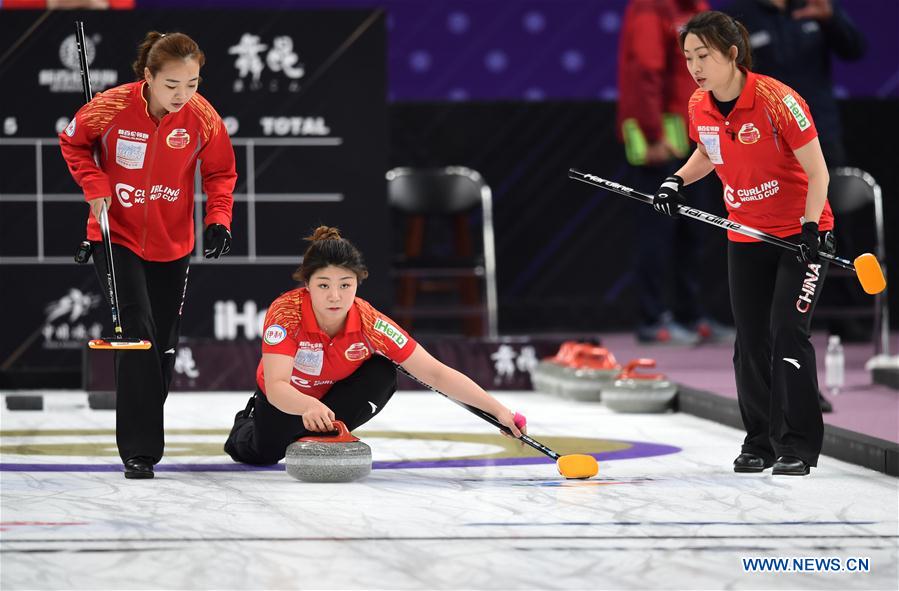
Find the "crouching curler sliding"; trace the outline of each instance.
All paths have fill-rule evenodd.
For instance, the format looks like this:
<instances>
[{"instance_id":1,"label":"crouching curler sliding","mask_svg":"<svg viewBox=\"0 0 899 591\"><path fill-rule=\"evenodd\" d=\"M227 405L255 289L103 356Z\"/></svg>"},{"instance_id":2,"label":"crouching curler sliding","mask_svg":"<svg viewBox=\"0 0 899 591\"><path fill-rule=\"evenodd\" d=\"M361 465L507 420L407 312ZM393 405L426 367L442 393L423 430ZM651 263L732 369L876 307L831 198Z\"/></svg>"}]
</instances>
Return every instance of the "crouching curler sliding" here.
<instances>
[{"instance_id":1,"label":"crouching curler sliding","mask_svg":"<svg viewBox=\"0 0 899 591\"><path fill-rule=\"evenodd\" d=\"M596 460L590 456L561 456L527 436L526 419L503 405L466 376L435 359L397 323L356 295L358 286L369 276L361 253L334 228L321 225L308 239L310 243L293 278L305 285L279 295L268 308L263 328L262 357L256 376L257 388L244 409L238 412L223 448L235 461L255 465L275 464L285 457L286 448L299 438L333 430L333 421L341 421L351 431L368 422L383 410L395 392L397 368L431 389L445 395L506 433L555 459L561 473L568 478L586 478L597 474Z\"/></svg>"}]
</instances>

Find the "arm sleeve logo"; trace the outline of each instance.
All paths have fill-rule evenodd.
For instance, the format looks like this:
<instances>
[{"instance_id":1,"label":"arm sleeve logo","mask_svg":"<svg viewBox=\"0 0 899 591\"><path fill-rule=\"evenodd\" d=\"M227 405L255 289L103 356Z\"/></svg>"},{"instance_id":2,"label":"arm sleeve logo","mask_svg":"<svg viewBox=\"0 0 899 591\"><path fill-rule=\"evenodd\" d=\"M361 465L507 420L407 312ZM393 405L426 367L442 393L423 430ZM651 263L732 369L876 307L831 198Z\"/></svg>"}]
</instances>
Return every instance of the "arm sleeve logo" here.
<instances>
[{"instance_id":1,"label":"arm sleeve logo","mask_svg":"<svg viewBox=\"0 0 899 591\"><path fill-rule=\"evenodd\" d=\"M789 93L788 95L784 96L782 100L796 121L800 130L805 131L811 124L803 109L801 107L798 101Z\"/></svg>"},{"instance_id":2,"label":"arm sleeve logo","mask_svg":"<svg viewBox=\"0 0 899 591\"><path fill-rule=\"evenodd\" d=\"M388 322L378 317L373 324L374 329L384 334L397 345L398 348L402 349L407 344L408 340L398 329Z\"/></svg>"},{"instance_id":3,"label":"arm sleeve logo","mask_svg":"<svg viewBox=\"0 0 899 591\"><path fill-rule=\"evenodd\" d=\"M274 346L282 342L286 337L286 330L281 326L276 324L270 326L266 329L263 337L266 344Z\"/></svg>"}]
</instances>

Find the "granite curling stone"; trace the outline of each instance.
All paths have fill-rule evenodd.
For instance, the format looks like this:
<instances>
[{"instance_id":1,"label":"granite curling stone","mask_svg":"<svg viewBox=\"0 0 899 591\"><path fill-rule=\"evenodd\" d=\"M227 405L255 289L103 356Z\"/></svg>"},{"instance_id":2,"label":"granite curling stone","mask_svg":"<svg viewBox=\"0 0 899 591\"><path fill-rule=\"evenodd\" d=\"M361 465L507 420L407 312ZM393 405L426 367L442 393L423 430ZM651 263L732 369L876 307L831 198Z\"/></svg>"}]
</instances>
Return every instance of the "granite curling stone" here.
<instances>
[{"instance_id":1,"label":"granite curling stone","mask_svg":"<svg viewBox=\"0 0 899 591\"><path fill-rule=\"evenodd\" d=\"M565 341L555 356L541 360L531 370L531 382L535 391L578 400L598 400L601 386L614 380L621 369L608 350L591 343L572 341Z\"/></svg>"},{"instance_id":2,"label":"granite curling stone","mask_svg":"<svg viewBox=\"0 0 899 591\"><path fill-rule=\"evenodd\" d=\"M655 360L649 359L637 359L631 361L614 382L603 390L602 401L606 406L616 412L629 413L662 413L672 408L677 392L677 385L669 380L662 374L640 374L635 371L640 367L650 368L655 367Z\"/></svg>"},{"instance_id":3,"label":"granite curling stone","mask_svg":"<svg viewBox=\"0 0 899 591\"><path fill-rule=\"evenodd\" d=\"M540 360L534 367L530 369L532 386L535 391L550 394L556 394L558 378L564 373L565 369L573 358L576 350L582 344L575 341L567 341L562 343L559 350L554 356Z\"/></svg>"},{"instance_id":4,"label":"granite curling stone","mask_svg":"<svg viewBox=\"0 0 899 591\"><path fill-rule=\"evenodd\" d=\"M370 473L372 465L372 454L369 446L349 433L344 423L340 421L331 421L337 433L310 435L299 439L286 448L286 470L289 475L298 480L306 482L348 482L357 480L366 476Z\"/></svg>"},{"instance_id":5,"label":"granite curling stone","mask_svg":"<svg viewBox=\"0 0 899 591\"><path fill-rule=\"evenodd\" d=\"M603 346L587 346L581 348L576 354L571 366L558 378L557 393L564 398L582 401L600 401L603 390L612 384L622 369L611 352Z\"/></svg>"}]
</instances>

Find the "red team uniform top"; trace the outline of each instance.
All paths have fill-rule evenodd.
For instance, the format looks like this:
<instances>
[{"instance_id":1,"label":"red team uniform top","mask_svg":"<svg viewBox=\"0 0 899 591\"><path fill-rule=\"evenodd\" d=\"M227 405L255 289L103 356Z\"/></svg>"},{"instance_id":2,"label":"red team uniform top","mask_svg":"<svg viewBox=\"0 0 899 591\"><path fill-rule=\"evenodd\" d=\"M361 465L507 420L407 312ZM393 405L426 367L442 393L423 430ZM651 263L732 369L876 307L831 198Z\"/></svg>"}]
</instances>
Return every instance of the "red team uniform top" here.
<instances>
[{"instance_id":1,"label":"red team uniform top","mask_svg":"<svg viewBox=\"0 0 899 591\"><path fill-rule=\"evenodd\" d=\"M349 310L343 331L331 338L320 329L315 318L307 288L298 288L283 294L274 300L269 308L264 321L262 352L286 355L294 358L294 366L290 381L294 388L304 394L320 399L328 392L334 383L347 377L374 354L380 354L397 363L403 363L416 348L417 342L392 320L363 299L357 297ZM260 360L257 370L257 386L265 394L263 365Z\"/></svg>"},{"instance_id":2,"label":"red team uniform top","mask_svg":"<svg viewBox=\"0 0 899 591\"><path fill-rule=\"evenodd\" d=\"M166 115L158 122L149 115L147 103L143 95L144 82L135 82L116 87L99 94L79 111L63 132L59 134L62 153L75 180L83 189L86 200L113 196L109 210L111 241L125 247L145 260L163 262L178 259L190 253L194 246L194 177L197 160L201 161L203 188L208 197L204 224L221 224L230 229L234 186L236 181L235 159L230 140L218 113L201 95L195 93L179 112ZM101 240L99 225L94 216L88 213L87 238L93 241Z\"/></svg>"},{"instance_id":3,"label":"red team uniform top","mask_svg":"<svg viewBox=\"0 0 899 591\"><path fill-rule=\"evenodd\" d=\"M807 104L794 90L772 78L743 70L747 76L745 86L730 114L724 117L713 102L710 92L700 89L695 91L689 102L689 131L691 139L703 145L724 187L724 199L729 219L782 238L800 233L808 189L808 177L793 153L818 136ZM826 202L819 221L819 230L825 231L833 229L833 216L830 205ZM738 242L757 242L754 238L728 231L728 239Z\"/></svg>"}]
</instances>

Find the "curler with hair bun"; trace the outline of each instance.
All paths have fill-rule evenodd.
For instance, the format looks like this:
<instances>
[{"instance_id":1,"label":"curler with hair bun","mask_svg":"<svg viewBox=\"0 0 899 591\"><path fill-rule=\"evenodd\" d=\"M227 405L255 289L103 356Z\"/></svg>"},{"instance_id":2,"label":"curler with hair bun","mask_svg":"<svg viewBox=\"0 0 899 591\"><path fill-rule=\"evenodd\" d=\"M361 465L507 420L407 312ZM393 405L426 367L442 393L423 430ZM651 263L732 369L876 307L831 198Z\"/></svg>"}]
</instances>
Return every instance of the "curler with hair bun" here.
<instances>
[{"instance_id":1,"label":"curler with hair bun","mask_svg":"<svg viewBox=\"0 0 899 591\"><path fill-rule=\"evenodd\" d=\"M338 228L321 225L314 230L312 235L306 237L304 240L311 242L316 242L326 240L340 240L341 236Z\"/></svg>"},{"instance_id":2,"label":"curler with hair bun","mask_svg":"<svg viewBox=\"0 0 899 591\"><path fill-rule=\"evenodd\" d=\"M341 236L338 228L322 225L316 228L311 235L304 239L310 243L304 254L302 265L291 275L295 280L308 283L311 277L316 271L329 266L341 267L351 271L356 275L359 285L368 275L368 271L361 253L352 243Z\"/></svg>"}]
</instances>

